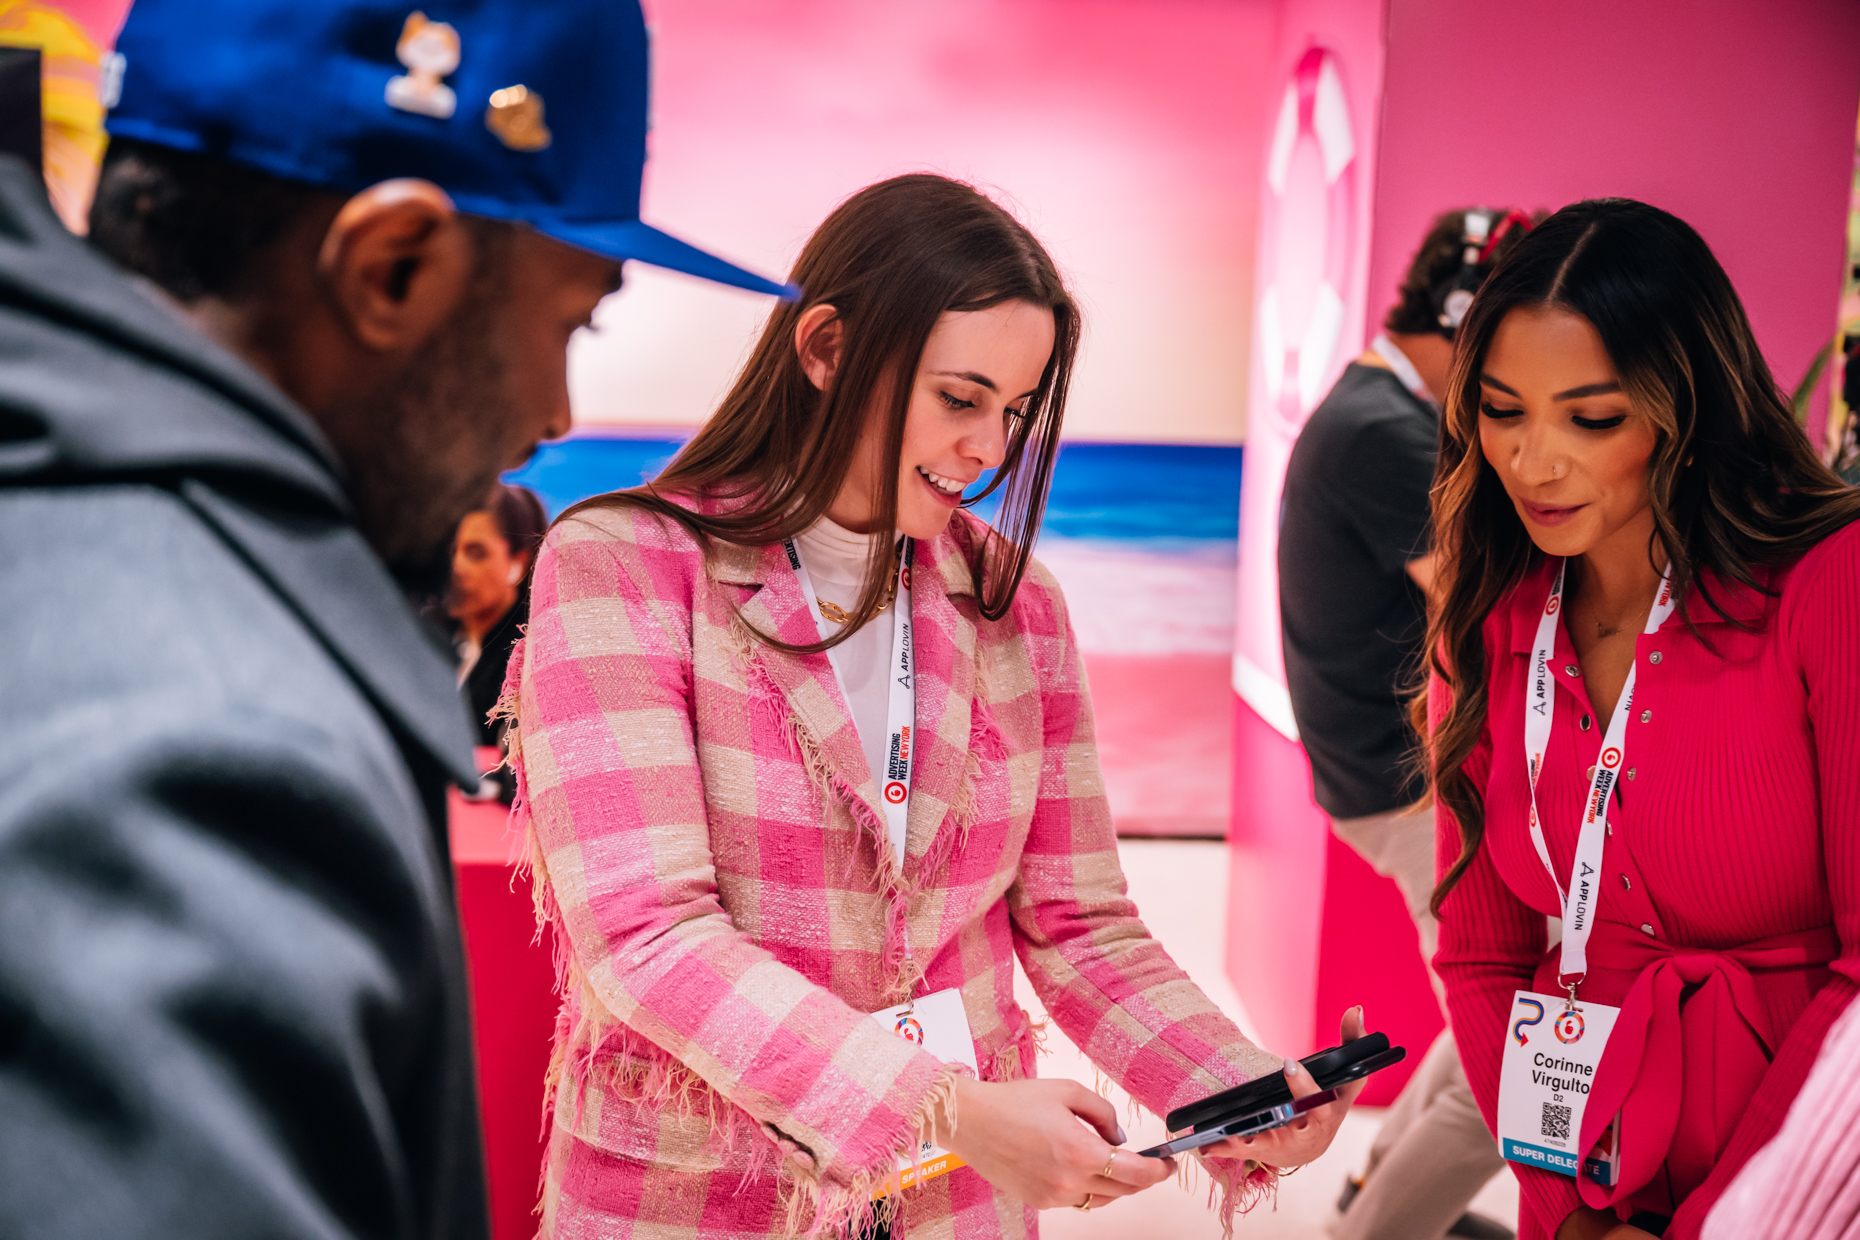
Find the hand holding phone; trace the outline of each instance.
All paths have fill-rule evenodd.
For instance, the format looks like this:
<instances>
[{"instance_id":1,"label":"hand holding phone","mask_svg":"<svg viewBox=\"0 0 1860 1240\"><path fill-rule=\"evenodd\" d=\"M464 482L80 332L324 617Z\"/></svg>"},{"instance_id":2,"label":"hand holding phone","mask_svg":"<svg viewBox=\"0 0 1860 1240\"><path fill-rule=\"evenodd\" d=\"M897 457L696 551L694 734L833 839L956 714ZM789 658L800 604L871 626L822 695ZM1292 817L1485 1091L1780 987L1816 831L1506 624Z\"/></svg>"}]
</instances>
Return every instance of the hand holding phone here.
<instances>
[{"instance_id":1,"label":"hand holding phone","mask_svg":"<svg viewBox=\"0 0 1860 1240\"><path fill-rule=\"evenodd\" d=\"M1235 1131L1218 1133L1203 1149L1205 1156L1244 1158L1283 1168L1300 1166L1325 1152L1369 1072L1405 1057L1403 1048L1387 1048L1386 1036L1378 1035L1365 1047L1349 1046L1366 1037L1361 1007L1347 1011L1341 1023L1341 1046L1310 1058L1326 1075L1340 1078L1332 1092L1303 1063L1289 1060L1286 1073L1264 1078L1171 1113L1166 1122L1177 1131L1183 1118L1202 1116L1201 1131L1223 1128L1248 1117L1231 1106L1250 1097L1267 1097L1266 1116L1255 1110L1256 1124L1237 1124ZM1143 1153L1166 1158L1172 1142ZM1334 1102L1318 1096L1334 1092Z\"/></svg>"},{"instance_id":2,"label":"hand holding phone","mask_svg":"<svg viewBox=\"0 0 1860 1240\"><path fill-rule=\"evenodd\" d=\"M1141 1158L1131 1151L1116 1149L1125 1139L1112 1104L1081 1084L1061 1078L1033 1078L1004 1082L982 1082L963 1075L954 1085L960 1122L954 1133L939 1128L934 1139L995 1188L1039 1209L1076 1205L1090 1201L1100 1206L1167 1180L1176 1171L1172 1161Z\"/></svg>"}]
</instances>

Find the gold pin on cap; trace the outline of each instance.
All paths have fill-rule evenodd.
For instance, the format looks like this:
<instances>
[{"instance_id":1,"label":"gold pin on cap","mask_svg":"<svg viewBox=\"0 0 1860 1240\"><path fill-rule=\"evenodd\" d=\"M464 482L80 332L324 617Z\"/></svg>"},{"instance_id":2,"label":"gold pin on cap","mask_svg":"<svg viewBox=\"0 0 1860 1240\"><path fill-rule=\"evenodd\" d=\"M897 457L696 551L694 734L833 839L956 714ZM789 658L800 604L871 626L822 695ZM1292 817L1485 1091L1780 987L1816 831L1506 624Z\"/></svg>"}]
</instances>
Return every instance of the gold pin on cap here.
<instances>
[{"instance_id":1,"label":"gold pin on cap","mask_svg":"<svg viewBox=\"0 0 1860 1240\"><path fill-rule=\"evenodd\" d=\"M507 147L520 152L533 152L549 147L553 137L544 120L544 102L540 94L519 84L497 90L490 95L485 117L486 128Z\"/></svg>"}]
</instances>

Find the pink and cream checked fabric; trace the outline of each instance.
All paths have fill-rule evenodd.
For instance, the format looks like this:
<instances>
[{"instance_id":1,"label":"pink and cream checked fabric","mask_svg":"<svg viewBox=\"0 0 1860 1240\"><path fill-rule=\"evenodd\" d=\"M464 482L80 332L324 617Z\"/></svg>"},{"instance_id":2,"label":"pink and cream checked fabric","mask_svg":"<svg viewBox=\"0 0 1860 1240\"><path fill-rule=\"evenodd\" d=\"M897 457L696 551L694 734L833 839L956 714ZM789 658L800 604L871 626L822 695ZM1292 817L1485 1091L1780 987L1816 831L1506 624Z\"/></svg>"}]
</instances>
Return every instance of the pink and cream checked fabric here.
<instances>
[{"instance_id":1,"label":"pink and cream checked fabric","mask_svg":"<svg viewBox=\"0 0 1860 1240\"><path fill-rule=\"evenodd\" d=\"M883 1030L866 1014L915 994L960 986L986 1080L1032 1074L1037 1034L1012 994L1014 953L1054 1019L1106 1074L1157 1113L1280 1067L1214 1007L1149 935L1126 895L1096 756L1089 696L1057 583L1035 564L1003 621L981 621L964 552L985 528L966 512L915 554L918 753L904 858L893 856L875 783L825 655L788 655L754 639L751 629L798 644L816 640L808 609L780 549L715 545L708 558L683 528L630 508L592 508L556 525L537 560L528 638L512 669L523 790L544 914L557 927L565 991L553 1077L554 1127L543 1198L544 1235L679 1239L840 1232L868 1209L871 1188L947 1101L953 1069ZM907 1191L901 1204L911 1236L982 1238L1035 1235L1035 1214L965 1169ZM1209 1169L1224 1184L1238 1168L1215 1163Z\"/></svg>"}]
</instances>

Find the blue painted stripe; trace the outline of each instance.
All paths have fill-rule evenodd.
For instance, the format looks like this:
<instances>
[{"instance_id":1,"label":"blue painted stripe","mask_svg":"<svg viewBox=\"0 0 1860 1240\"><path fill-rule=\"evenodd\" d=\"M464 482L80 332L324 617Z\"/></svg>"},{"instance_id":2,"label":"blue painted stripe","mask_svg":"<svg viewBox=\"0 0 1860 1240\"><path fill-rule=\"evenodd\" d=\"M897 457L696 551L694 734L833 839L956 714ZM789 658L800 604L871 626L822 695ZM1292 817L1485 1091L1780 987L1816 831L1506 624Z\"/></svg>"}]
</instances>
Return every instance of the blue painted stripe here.
<instances>
[{"instance_id":1,"label":"blue painted stripe","mask_svg":"<svg viewBox=\"0 0 1860 1240\"><path fill-rule=\"evenodd\" d=\"M1077 442L1061 445L1043 528L1056 536L1164 546L1181 542L1231 542L1237 538L1242 449L1236 446ZM506 475L507 480L536 490L551 515L587 496L638 485L660 473L685 440L669 437L636 438L597 432L576 434L563 441L543 445L527 465ZM977 510L992 516L993 500Z\"/></svg>"}]
</instances>

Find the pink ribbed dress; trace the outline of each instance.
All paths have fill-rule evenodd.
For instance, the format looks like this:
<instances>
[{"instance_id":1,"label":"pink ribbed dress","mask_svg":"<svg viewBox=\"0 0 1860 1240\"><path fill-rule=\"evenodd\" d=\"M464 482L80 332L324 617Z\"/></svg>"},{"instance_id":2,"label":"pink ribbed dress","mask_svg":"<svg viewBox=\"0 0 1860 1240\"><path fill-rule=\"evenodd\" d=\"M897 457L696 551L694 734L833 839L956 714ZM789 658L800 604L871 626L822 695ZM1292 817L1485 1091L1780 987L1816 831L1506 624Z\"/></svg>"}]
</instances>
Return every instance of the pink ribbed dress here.
<instances>
[{"instance_id":1,"label":"pink ribbed dress","mask_svg":"<svg viewBox=\"0 0 1860 1240\"><path fill-rule=\"evenodd\" d=\"M1703 583L1742 629L1693 598L1694 636L1675 614L1654 634L1640 636L1620 800L1613 808L1583 999L1623 1008L1591 1093L1584 1133L1622 1112L1624 1170L1617 1190L1522 1166L1521 1240L1550 1235L1581 1203L1673 1215L1667 1237L1691 1240L1726 1185L1775 1132L1860 980L1860 524L1831 536L1795 565L1763 573L1770 595L1708 579ZM1556 893L1531 843L1522 732L1526 673L1554 562L1539 565L1483 624L1490 678L1486 731L1464 768L1484 792L1488 827L1476 860L1443 905L1436 959L1467 1075L1489 1125L1494 1121L1505 1022L1515 990L1556 991L1557 952L1547 948L1545 916L1560 913ZM1591 707L1567 632L1559 629L1554 663L1556 725L1537 793L1551 856L1562 875L1572 864L1580 807L1606 724ZM1457 823L1440 809L1438 864L1443 873L1461 851Z\"/></svg>"}]
</instances>

